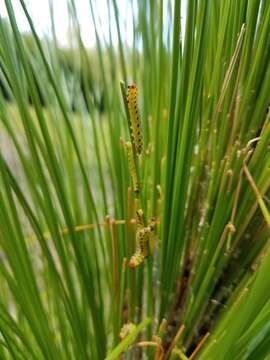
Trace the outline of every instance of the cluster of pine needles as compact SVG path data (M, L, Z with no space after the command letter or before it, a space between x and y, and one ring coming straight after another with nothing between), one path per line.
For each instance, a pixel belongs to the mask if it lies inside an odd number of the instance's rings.
M97 0L89 0L84 9L89 18L89 28L95 36L95 48L87 48L79 14L79 1L65 0L70 25L68 46L63 47L58 39L54 2L48 1L50 24L45 34L41 34L25 0L4 0L7 17L0 17L0 358L27 360L95 359L214 360L270 360L270 287L269 283L270 265L270 150L270 0L189 0L126 1L108 0L101 15ZM28 33L20 32L17 6L30 27Z

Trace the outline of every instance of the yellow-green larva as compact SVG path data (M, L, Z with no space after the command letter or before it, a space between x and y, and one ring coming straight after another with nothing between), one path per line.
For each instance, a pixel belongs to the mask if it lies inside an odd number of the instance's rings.
M127 95L127 101L130 118L131 128L132 132L132 136L137 156L138 155L140 155L142 151L143 145L143 138L138 108L137 99L137 92L138 94L137 86L134 84L128 86Z
M142 209L140 209L136 211L136 248L135 252L130 259L129 263L129 267L134 268L140 265L148 255L149 249L149 243L154 233L154 228L156 223L156 219L154 217L150 219L147 226L144 226L144 215Z
M149 227L146 227L142 229L138 229L136 233L136 242L137 244L135 253L132 256L129 262L129 267L133 268L136 267L141 264L148 255L148 241Z

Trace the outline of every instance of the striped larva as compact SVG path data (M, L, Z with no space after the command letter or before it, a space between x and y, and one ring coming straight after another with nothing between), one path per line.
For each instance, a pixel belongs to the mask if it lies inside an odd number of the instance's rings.
M128 265L132 268L136 267L141 264L148 255L148 236L149 231L148 227L145 227L145 228L137 230L136 235L136 242L137 244L135 252L132 256L130 260Z
M132 133L132 136L137 156L138 155L140 155L142 151L143 145L143 139L138 108L137 99L137 92L138 94L137 86L134 84L128 86L127 95L127 103L130 117L130 121Z
M148 226L144 227L143 212L141 209L136 211L136 222L137 226L136 237L136 249L129 262L129 267L134 268L140 265L148 255L149 251L149 242L154 232L154 227L156 222L155 218L151 218L151 219L148 224Z

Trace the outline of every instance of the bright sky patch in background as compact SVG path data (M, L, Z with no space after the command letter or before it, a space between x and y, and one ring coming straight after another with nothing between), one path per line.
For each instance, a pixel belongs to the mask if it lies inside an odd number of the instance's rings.
M33 20L39 36L50 35L51 22L50 17L49 0L25 0L28 10ZM99 36L107 42L110 34L111 35L113 43L117 44L117 35L114 22L114 15L112 6L110 0L110 17L112 21L112 29L111 34L109 30L109 13L107 0L96 0L91 2L93 3ZM68 13L67 0L51 0L53 7L55 23L55 29L59 43L63 46L68 46L69 42L69 36L71 33L72 26L70 23ZM89 0L74 0L76 7L81 29L81 34L84 44L88 47L93 47L95 44L95 33L90 11ZM120 23L122 36L123 34L127 44L132 45L133 41L133 23L131 1L127 0L118 0L119 10L124 23ZM29 26L22 9L19 0L12 0L13 7L15 12L17 23L21 31L26 32L30 30ZM4 0L0 0L0 11L1 17L7 17L7 13L5 7ZM182 1L182 14L186 13L186 1ZM185 15L182 19L182 27L185 28Z
M29 0L25 2L34 22L37 31L40 36L50 34L50 30L51 24L50 17L49 0ZM67 0L52 0L53 5L56 33L60 44L64 46L68 45L68 40L70 32L70 25L67 4ZM94 27L92 23L89 2L89 0L75 0L76 7L81 29L82 38L86 46L89 47L94 46L95 42L95 36ZM108 41L109 33L109 26L108 15L107 0L97 0L94 6L99 35L105 37ZM21 31L25 32L29 31L29 26L22 9L19 0L12 0L13 5L18 25ZM123 2L126 6L120 11L125 11L126 17L127 19L129 16L132 24L132 16L131 9L127 8L128 2L124 0ZM1 17L7 17L7 13L5 7L4 0L0 0L0 11ZM126 34L128 43L132 43L132 28L130 32ZM117 35L114 30L111 35L114 42L117 42ZM113 13L111 13L111 19L113 19Z

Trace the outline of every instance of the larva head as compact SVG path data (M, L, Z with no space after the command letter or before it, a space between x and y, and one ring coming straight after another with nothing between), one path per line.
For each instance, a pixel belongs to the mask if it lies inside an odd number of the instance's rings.
M135 105L137 101L137 86L134 84L130 84L132 85L128 85L127 90L127 101L129 104L129 101Z
M136 84L132 84L128 85L128 90L137 90L137 88Z
M138 227L142 227L144 226L143 213L142 209L138 209L136 212L136 223Z
M137 247L135 252L130 259L128 265L130 268L134 268L138 266L144 261L145 255L146 254L142 253L141 248L139 244L137 244Z
M138 209L136 212L137 216L141 218L143 217L143 210L142 209Z
M134 268L138 266L143 262L144 258L141 254L136 254L132 256L128 264L128 265L130 268Z
M130 268L134 268L139 265L137 263L135 258L134 260L134 257L132 257L129 262L128 265Z

